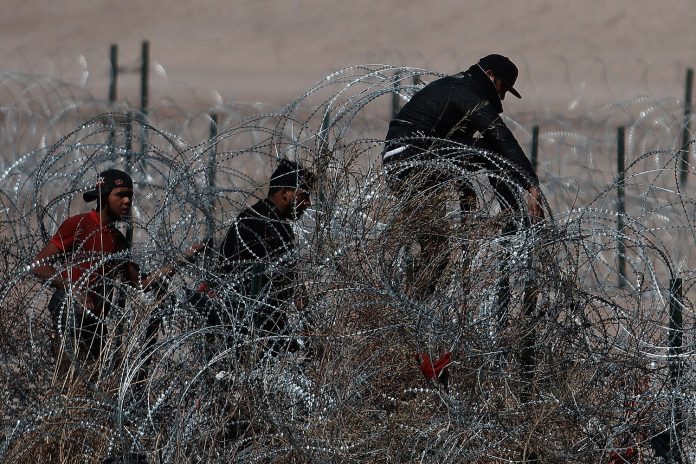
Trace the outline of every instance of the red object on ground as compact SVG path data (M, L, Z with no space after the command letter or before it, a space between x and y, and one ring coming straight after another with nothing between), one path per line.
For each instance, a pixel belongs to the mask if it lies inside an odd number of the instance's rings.
M613 450L610 454L610 460L608 464L621 464L631 462L631 459L637 455L637 450L629 446L622 455Z
M447 352L433 363L430 359L429 355L425 353L417 353L415 356L416 360L419 364L421 371L426 378L440 381L440 377L444 372L451 362L451 352Z
M200 293L204 293L205 294L210 298L216 298L216 294L205 281L199 285L199 286L196 291Z

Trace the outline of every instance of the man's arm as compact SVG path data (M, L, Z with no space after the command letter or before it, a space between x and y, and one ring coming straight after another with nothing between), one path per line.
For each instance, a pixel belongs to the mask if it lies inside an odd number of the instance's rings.
M49 285L55 288L67 288L67 283L56 269L51 263L53 257L57 256L63 253L53 242L49 242L35 257L33 261L34 266L31 272L38 278L49 283Z
M532 186L527 189L529 193L528 203L528 207L529 213L533 220L538 219L544 219L544 213L542 203L541 192L538 186Z
M538 178L532 167L531 163L510 130L499 115L491 108L485 105L477 109L472 119L473 124L483 135L488 145L492 147L495 152L510 162L513 176L529 193L528 204L528 210L531 217L539 219L544 218L541 193L538 184Z
M469 100L461 102L461 111L466 115L466 119L473 130L477 131L482 135L487 147L508 161L513 169L511 173L525 189L538 184L538 180L529 160L512 133L496 109L488 101L476 102Z
M163 279L173 277L177 269L177 264L181 264L192 263L200 252L205 248L205 244L193 244L187 251L182 258L178 259L177 262L167 264L152 272L144 276L140 275L140 270L138 265L130 261L126 265L127 280L134 286L141 286L147 290L151 285L156 284Z
M528 191L530 187L538 185L538 179L533 169L530 161L527 157L519 144L510 130L499 115L493 115L487 114L483 111L484 115L482 123L486 125L479 129L488 145L492 147L497 154L501 156L510 163L513 170L511 173L522 185Z
M49 242L34 258L33 263L39 265L33 268L32 272L35 276L44 281L54 288L68 290L69 284L62 276L55 267L51 264L52 258L63 254L63 250L59 248L53 242ZM72 291L76 300L81 302L82 306L89 310L94 310L95 306L94 302L88 293L82 293L78 288L73 288Z
M81 220L81 216L73 216L64 221L59 227L55 234L38 254L34 258L33 263L35 266L32 270L33 274L40 279L47 282L54 288L67 288L68 284L52 263L56 257L64 254L66 250L70 250L73 246L78 227Z

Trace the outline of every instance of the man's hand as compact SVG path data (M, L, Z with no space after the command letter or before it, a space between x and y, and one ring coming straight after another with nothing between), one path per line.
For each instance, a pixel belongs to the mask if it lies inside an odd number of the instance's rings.
M176 258L175 262L164 265L155 271L145 276L141 276L138 267L133 263L129 263L128 276L133 285L141 284L143 288L148 289L151 285L160 283L164 278L172 278L175 274L179 266L194 262L197 258L199 254L205 250L206 244L198 243L193 245L185 252L181 258Z
M51 263L52 259L63 253L56 245L51 242L49 242L36 256L33 261L33 266L32 273L38 278L47 283L54 288L59 289L67 289L68 283Z
M529 195L528 202L528 208L529 214L533 223L538 221L544 218L544 213L542 205L542 201L540 189L536 185L528 188Z
M184 260L189 263L194 262L197 258L197 257L201 252L205 251L207 245L204 243L196 243L189 248L184 255Z
M85 289L78 289L73 287L71 291L71 296L73 303L73 307L76 312L83 313L85 309L90 312L94 312L96 307L95 302L89 291Z

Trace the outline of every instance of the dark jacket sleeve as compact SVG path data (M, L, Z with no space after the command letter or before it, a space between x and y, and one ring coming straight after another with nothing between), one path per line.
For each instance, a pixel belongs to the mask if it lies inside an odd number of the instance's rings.
M494 108L486 102L482 102L471 112L470 121L472 127L479 131L482 135L487 147L497 153L510 162L512 169L511 175L526 189L539 183L538 179L532 168L531 163L512 133Z
M264 224L262 220L246 217L237 220L229 229L221 248L221 270L228 273L237 271L236 265L241 261L259 260L265 257L267 253L264 241Z

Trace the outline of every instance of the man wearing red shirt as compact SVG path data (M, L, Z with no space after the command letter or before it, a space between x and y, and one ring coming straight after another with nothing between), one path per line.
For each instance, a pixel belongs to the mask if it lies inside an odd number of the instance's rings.
M173 275L174 269L169 265L142 279L138 266L126 259L127 241L124 235L115 227L115 223L130 216L133 196L133 182L128 174L115 168L100 173L95 188L82 194L86 202L97 200L97 207L90 212L73 216L62 223L55 234L34 259L34 275L48 282L55 290L49 305L49 311L60 341L71 344L72 352L96 361L101 352L105 329L102 318L108 314L113 294L114 282L120 279L137 286L148 287L154 280L166 275ZM66 346L54 346L57 356Z

